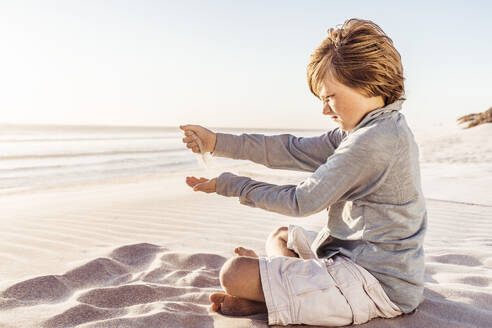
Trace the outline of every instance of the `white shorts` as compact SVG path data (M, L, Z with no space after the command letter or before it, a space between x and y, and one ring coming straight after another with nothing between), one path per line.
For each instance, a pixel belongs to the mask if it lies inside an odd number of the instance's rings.
M287 247L299 254L300 258L281 256L259 257L260 275L268 313L268 325L304 324L313 325L340 326L354 324L362 324L375 317L391 318L402 314L401 310L388 298L377 279L366 270L343 255L336 255L329 259L318 259L309 247L316 237L317 233L295 225L290 225L288 231L288 240Z

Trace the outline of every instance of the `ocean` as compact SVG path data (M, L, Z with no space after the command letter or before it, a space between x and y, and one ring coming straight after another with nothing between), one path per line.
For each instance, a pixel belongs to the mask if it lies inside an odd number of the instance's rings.
M139 127L93 126L43 125L24 125L0 124L0 195L10 194L71 183L102 180L108 178L134 176L199 168L199 155L193 153L182 143L183 133L178 127ZM213 131L237 134L246 133L259 133L269 135L288 133L298 136L314 136L322 134L322 130L251 129L223 128ZM225 158L214 158L215 163L226 166L237 161Z

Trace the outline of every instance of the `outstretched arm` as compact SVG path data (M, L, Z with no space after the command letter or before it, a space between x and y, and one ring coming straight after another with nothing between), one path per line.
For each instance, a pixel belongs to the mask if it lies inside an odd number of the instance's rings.
M241 204L256 207L290 216L302 217L311 215L320 211L340 200L360 198L378 186L384 181L391 163L394 159L395 148L393 141L389 138L385 140L375 140L371 138L360 137L349 144L341 145L334 154L309 177L297 185L276 185L253 180L247 177L237 176L228 172L223 173L216 179L216 193L225 196L238 197Z
M339 129L335 129L316 137L296 137L290 134L285 134L269 136L258 134L246 134L236 135L221 133L217 133L217 137L215 149L212 155L217 156L252 161L270 168L314 172L321 165L326 162L327 158L332 155L340 143L343 137L343 133Z

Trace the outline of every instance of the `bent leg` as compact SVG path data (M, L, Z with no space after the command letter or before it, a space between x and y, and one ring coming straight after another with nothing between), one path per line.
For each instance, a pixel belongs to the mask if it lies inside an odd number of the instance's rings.
M222 286L226 293L215 293L209 296L212 303L211 309L217 312L220 310L223 314L232 315L248 315L258 313L267 312L264 296L261 283L258 259L245 256L238 256L230 259L224 264L220 272L220 281Z
M220 282L227 294L254 301L263 302L265 301L261 281L258 259L244 256L238 256L231 258L225 262L220 271Z
M268 256L272 256L276 255L294 257L298 257L300 256L288 248L287 249L288 233L288 227L280 227L272 232L267 239L266 246L266 252Z
M226 293L214 293L210 295L211 307L213 311L220 312L230 315L247 315L256 313L267 312L260 274L259 261L258 256L251 250L239 247L234 250L239 256L229 259L223 266L220 273L220 281L222 286ZM295 252L287 248L288 234L288 227L280 227L271 233L267 239L266 244L266 251L268 256L277 255L291 257L300 257Z

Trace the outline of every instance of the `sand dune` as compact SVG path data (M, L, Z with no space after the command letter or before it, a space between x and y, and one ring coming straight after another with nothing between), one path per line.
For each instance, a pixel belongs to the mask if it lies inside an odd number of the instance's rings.
M240 205L237 199L192 192L184 183L184 175L212 176L219 172L197 171L112 180L94 184L65 186L55 189L3 197L0 203L0 327L267 327L265 314L238 318L220 315L209 310L208 294L221 290L218 275L221 266L237 245L253 248L264 256L264 242L269 233L278 226L294 223L315 231L325 224L326 217L324 211L308 218L292 218ZM469 178L454 171L453 164L436 168L430 160L423 169L424 186L433 196L428 198L429 227L425 243L426 264L425 285L425 300L414 313L390 320L376 319L360 327L490 327L492 320L492 197L478 193L490 189L487 175L491 167L480 161ZM233 172L273 183L298 183L308 174L283 171L272 171L252 164L231 168ZM471 191L461 196L459 191L468 185ZM455 178L455 185L449 182L450 176Z

